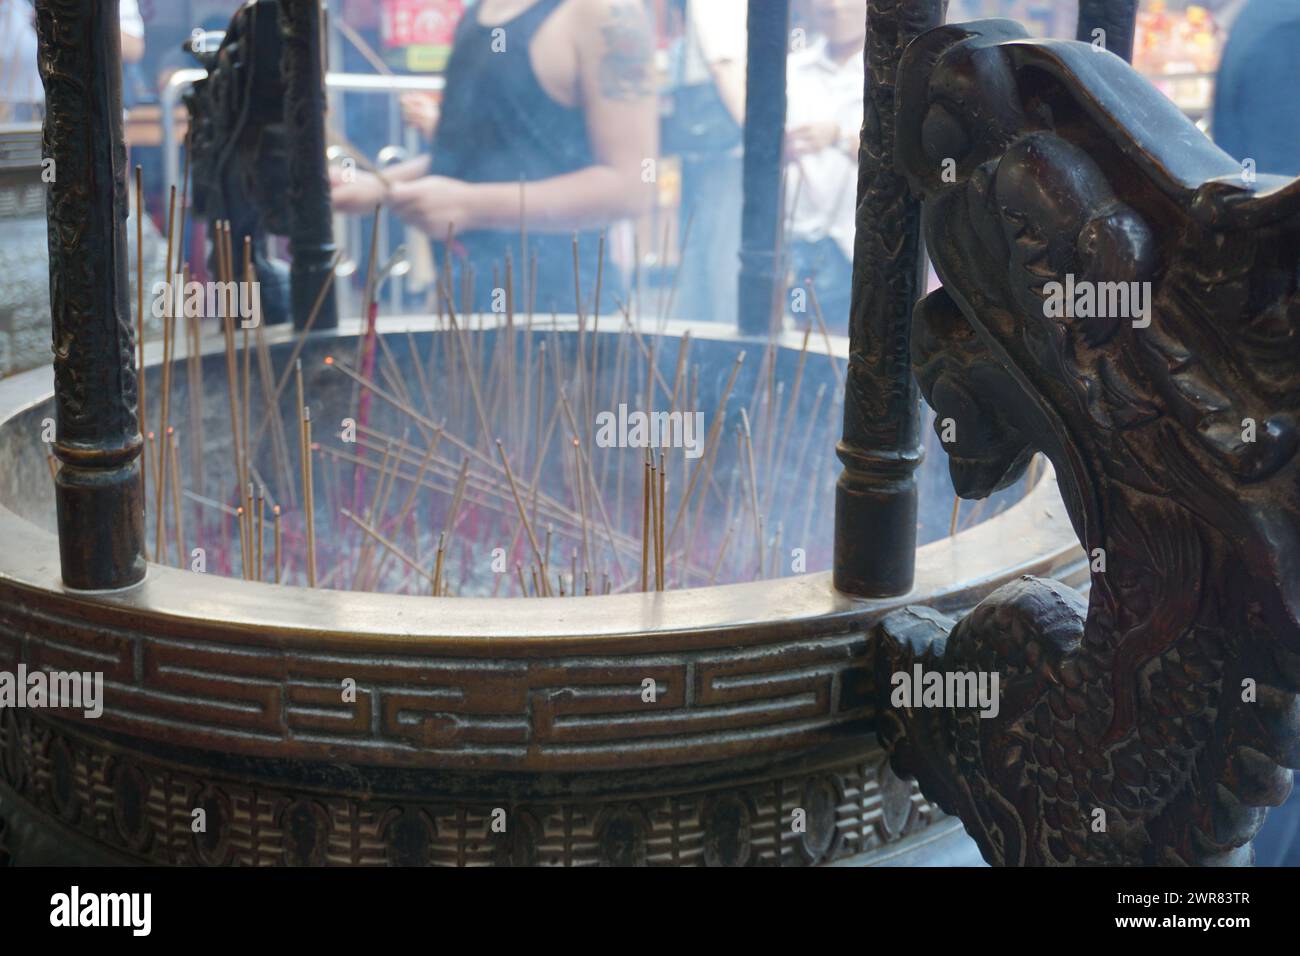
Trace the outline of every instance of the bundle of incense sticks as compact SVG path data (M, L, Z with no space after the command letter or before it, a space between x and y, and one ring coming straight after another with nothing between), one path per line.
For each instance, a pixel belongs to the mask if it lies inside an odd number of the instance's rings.
M836 357L814 293L798 351L769 344L701 353L690 334L666 335L675 276L653 315L641 313L641 277L634 273L628 302L605 289L604 242L595 275L584 281L574 243L574 316L535 315L536 256L524 270L506 257L494 280L504 282L504 311L481 314L473 309L471 269L457 279L445 261L435 284L433 330L385 332L372 313L356 343L310 336L328 285L291 346L268 347L254 290L249 320L230 308L218 316L198 315L169 295L157 389L145 406L142 349L142 422L157 408L145 456L154 561L269 583L442 596L474 595L552 597L664 590L780 576L828 567L845 363ZM212 223L214 281L257 287L250 242L236 252L229 222ZM174 191L168 215L168 274L190 279L183 257L184 201L177 223ZM200 324L217 325L224 379L204 378ZM178 379L187 394L189 423L183 432L172 420ZM379 301L376 256L371 252L365 301ZM177 328L185 332L185 362L177 362ZM653 440L626 423L655 423ZM287 438L297 428L297 454ZM825 349L809 352L814 335Z

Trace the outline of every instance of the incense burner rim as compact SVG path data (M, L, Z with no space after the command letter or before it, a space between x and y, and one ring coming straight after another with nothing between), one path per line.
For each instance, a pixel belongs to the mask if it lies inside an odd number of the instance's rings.
M1050 471L1026 497L1005 512L955 535L918 548L916 584L909 594L882 601L853 599L834 590L829 571L655 593L584 597L581 604L566 598L434 597L311 589L204 575L151 563L145 581L118 592L83 592L64 588L59 576L57 537L0 506L0 533L10 545L0 555L0 581L17 590L45 593L165 620L174 625L188 624L257 642L327 644L396 643L409 650L442 648L470 654L512 652L547 656L580 647L639 644L652 635L660 648L698 646L706 634L721 642L764 642L764 633L787 637L801 624L844 618L846 630L866 614L921 601L939 607L959 607L991 584L1018 573L1042 572L1075 562L1080 553ZM50 398L51 369L47 365L0 382L0 425ZM670 320L652 334L752 344L756 352L767 345L720 324ZM379 320L380 332L426 332L438 329L433 316L398 316ZM360 333L361 322L353 318L331 331L310 333L313 340L348 339ZM827 344L838 352L848 340L810 336L809 353L827 355ZM268 345L283 345L297 336L290 327L268 329ZM783 348L800 349L803 337L787 331L776 343ZM211 335L202 343L205 356L223 349L221 336ZM575 317L555 317L554 328L572 332L579 326ZM161 342L146 348L146 366L161 359ZM612 320L600 334L613 334Z

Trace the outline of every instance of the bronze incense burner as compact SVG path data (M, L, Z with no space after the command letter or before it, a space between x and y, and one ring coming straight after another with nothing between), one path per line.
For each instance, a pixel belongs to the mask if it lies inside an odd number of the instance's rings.
M0 381L0 669L103 674L103 714L92 720L45 708L0 710L0 854L8 862L294 865L779 865L962 861L963 825L987 861L1000 864L1246 863L1265 808L1285 800L1297 757L1300 632L1299 465L1300 185L1238 176L1237 167L1128 66L1135 2L1081 3L1080 37L1107 30L1114 53L1087 43L1033 41L1007 20L945 27L938 0L871 0L855 272L830 570L725 585L566 598L452 597L301 588L147 563L138 377L169 361L156 346L137 369L124 277L124 165L113 2L41 0L38 21L49 108L44 145L61 170L48 196L55 369ZM294 240L305 256L289 301L302 326L328 251L314 2L280 0L288 44L285 117L308 146L294 164L302 193ZM950 502L933 479L947 463L959 494L980 499L1022 480L1036 450L1052 461L1018 503L959 533L915 544ZM746 206L746 327L773 301L773 191ZM312 389L332 423L349 406L320 356L357 353L366 325L328 321L302 345ZM771 348L773 368L834 349L720 327L690 329L716 373L742 348ZM998 677L998 706L987 711L892 692L918 666L922 674ZM1050 283L1148 284L1138 313L1047 309ZM746 126L746 180L774 184L780 124ZM431 345L447 328L433 317L380 324ZM945 452L922 459L923 392ZM283 325L266 336L281 365L299 340ZM234 451L214 426L197 471ZM232 397L216 373L205 380L206 409ZM772 25L751 33L751 53L785 42ZM921 298L925 248L944 286ZM219 368L221 340L202 340L203 361ZM662 337L681 342L689 329L669 322ZM810 374L840 386L828 362Z
M709 588L574 598L415 597L305 588L243 581L152 564L144 582L125 591L81 596L60 586L42 422L50 410L47 374L38 370L0 383L7 419L0 431L9 464L4 477L4 622L0 666L105 672L105 712L97 721L6 709L0 729L7 842L13 863L49 860L223 864L309 863L784 864L897 859L908 852L961 856L959 829L889 770L869 730L876 722L867 632L886 613L924 593L932 607L965 608L991 585L1030 572L1077 579L1081 561L1048 473L1028 496L992 519L921 547L913 597L861 603L837 595L826 572ZM341 333L315 333L302 351L321 419L346 407L349 381L321 365L321 355L352 351L357 327L344 322ZM716 326L690 329L723 368L750 342ZM227 461L231 447L214 423L208 460ZM287 329L272 332L272 353L285 357L296 337ZM946 523L949 500L936 487L925 508ZM356 703L344 703L339 690L348 679L357 685ZM798 361L799 336L783 342L786 361ZM416 320L386 322L428 339ZM192 832L193 810L205 810L206 833ZM213 372L204 382L221 399L225 381ZM221 342L207 341L208 362L220 361ZM803 830L790 826L795 808L807 811ZM834 382L830 365L812 364L815 374ZM656 701L644 701L645 680L654 681ZM183 374L174 401L187 404Z

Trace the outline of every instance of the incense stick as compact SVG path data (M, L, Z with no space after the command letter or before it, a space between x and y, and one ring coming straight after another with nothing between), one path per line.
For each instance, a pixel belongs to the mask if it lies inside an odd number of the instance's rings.
M518 510L519 516L526 532L538 563L543 563L537 540L520 498L513 474L510 468L508 457L500 440L498 438L496 445ZM549 591L549 584L543 579L544 588Z
M656 572L657 590L664 591L666 584L666 560L664 544L664 519L666 495L666 455L661 451L659 461L658 486L658 495L657 506L655 510L656 526Z
M760 576L762 572L763 556L762 531L762 518L759 510L757 492L757 481L753 453L753 449L749 418L746 410L742 407L741 412L743 442L745 459L748 470L751 512L751 516L754 524Z
M815 288L811 280L807 280L805 284L808 291L810 301L813 307L813 314L823 338L827 355L837 380L837 387L842 392L845 384L844 373L839 364L832 349L829 335L816 294Z
M647 456L643 461L643 471L642 496L643 500L642 515L641 579L640 588L643 593L648 590L648 554L650 534L650 463Z
M315 527L312 464L310 453L311 443L311 422L310 407L302 408L302 423L303 497L306 523L308 583L310 587L315 587L317 574L315 538Z
M169 273L166 277L167 302L163 318L163 361L159 436L167 436L169 412L171 347L174 334L174 304L176 291L173 287L173 276ZM167 482L167 462L168 444L164 437L160 437L159 480L156 490L155 507L156 540L155 547L155 560L166 564L165 541L166 522L164 508L165 491ZM172 249L176 191L174 184L170 189L166 267L170 270Z
M273 508L274 568L274 583L281 584L282 547L281 509L277 503Z
M259 487L256 506L257 511L256 520L256 536L255 579L260 582L263 578L264 556L264 543L265 487Z
M434 578L421 568L417 562L398 546L389 540L366 522L362 520L346 509L341 509L340 513L363 531L369 538L388 550L406 564L413 571L434 584Z
M142 166L137 164L135 168L136 201L137 295L137 321L136 328L138 357L137 362L139 415L140 431L148 432L147 397L147 373L144 356L145 342L144 311L143 219L143 193ZM141 460L143 501L148 501L149 457L147 443L142 443ZM145 557L148 558L147 537L145 533Z
M170 468L170 492L172 503L175 540L177 551L177 567L183 567L185 560L184 537L181 503L181 475L178 440L173 428L168 428Z

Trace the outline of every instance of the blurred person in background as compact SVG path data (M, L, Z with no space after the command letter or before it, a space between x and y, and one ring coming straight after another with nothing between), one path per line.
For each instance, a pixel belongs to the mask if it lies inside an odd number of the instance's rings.
M1211 131L1218 146L1238 160L1253 159L1257 173L1300 177L1300 3L1295 0L1249 0L1236 14L1218 70ZM1300 792L1295 792L1283 805L1269 813L1254 843L1258 866L1300 866Z
M43 116L44 92L37 63L37 39L34 21L35 13L31 0L0 0L0 122L28 122L40 120ZM132 106L134 94L142 81L137 71L145 50L145 31L137 0L120 0L119 12L121 55L124 67L124 107Z
M1212 126L1214 141L1237 160L1253 159L1256 172L1292 176L1300 174L1300 0L1250 0L1237 14L1219 66L1214 102Z
M150 99L152 94L141 65L145 52L145 26L137 0L120 0L119 13L122 61L123 65L123 107L129 109L141 102Z
M138 4L138 0L120 0L119 13L122 59L124 63L133 64L137 63L143 58L145 50L145 29L143 19Z
M431 144L434 138L440 111L438 98L433 94L415 91L403 94L400 99L400 106L404 122L417 130L425 142Z
M700 321L736 322L743 191L742 129L745 109L747 38L747 0L676 0L683 19L683 35L673 55L668 96L671 110L664 123L664 151L680 157L682 173L682 194L679 245L680 264L674 312L679 317Z
M836 334L847 334L851 286L859 135L863 119L864 47L866 36L866 0L808 0L807 7L815 35L811 43L792 51L788 59L786 145L787 172L785 186L789 234L787 252L794 285L811 281L828 328Z
M0 122L30 122L40 119L44 95L36 61L37 41L34 23L34 10L29 0L0 0Z
M465 3L460 0L381 0L385 6L385 13L381 20L381 42L408 45L407 66L417 72L443 72L449 51L441 41L448 22L457 23L463 17L465 8L474 6L475 0ZM429 92L411 91L402 94L399 100L403 121L419 133L426 145L432 142L440 112L438 95ZM419 68L410 67L413 57L418 59ZM437 41L437 51L428 48Z
M0 243L0 304L0 376L49 361L50 338L49 334L50 284L47 228L43 198L35 214L6 215ZM45 94L38 67L34 8L30 0L0 0L0 123L39 124L44 118ZM137 67L145 51L144 26L136 0L120 0L120 38L124 72L123 95L124 107L129 105L130 70ZM142 234L146 276L165 276L166 245L148 214L143 217ZM134 237L136 209L134 177L127 175L127 235ZM134 303L136 243L132 240L127 251L130 263L126 274L132 290L128 299ZM162 324L146 311L145 322L146 335L158 333Z
M384 179L359 171L348 177L336 168L331 175L335 207L349 213L368 214L381 202L432 238L440 260L449 255L457 290L466 266L472 270L474 308L492 308L494 267L502 277L507 251L513 259L517 310L527 305L519 296L532 256L537 259L537 282L530 295L538 311L574 311L573 235L577 233L584 298L589 296L597 272L599 233L618 221L641 214L654 199L653 177L645 177L646 164L657 158L657 104L652 78L653 43L640 0L482 0L467 11L456 29L439 116L434 127L431 154L385 169ZM602 307L609 308L619 287L614 269L605 268ZM521 190L527 229L527 254L520 236ZM444 240L453 227L456 235L449 251Z

